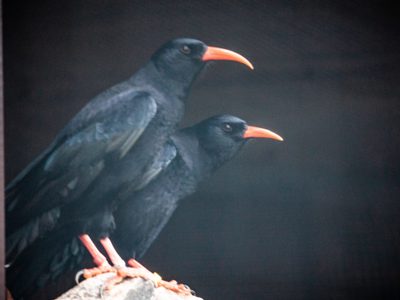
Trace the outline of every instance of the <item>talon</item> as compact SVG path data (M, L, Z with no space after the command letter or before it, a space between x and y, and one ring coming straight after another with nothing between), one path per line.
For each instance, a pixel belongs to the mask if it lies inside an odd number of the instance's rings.
M158 273L154 272L153 274L154 278L153 281L157 282L155 283L163 281L162 278Z
M83 274L84 276L84 270L81 270L77 272L75 276L75 281L78 286L81 282L80 279L81 276L84 277Z
M161 286L163 287L179 294L188 295L193 295L194 291L191 290L187 285L183 284L179 284L174 280L172 280L168 282L167 281L163 281L159 282L159 286Z
M189 287L188 285L184 284L184 287L188 290L189 290L192 296L196 296L196 292Z

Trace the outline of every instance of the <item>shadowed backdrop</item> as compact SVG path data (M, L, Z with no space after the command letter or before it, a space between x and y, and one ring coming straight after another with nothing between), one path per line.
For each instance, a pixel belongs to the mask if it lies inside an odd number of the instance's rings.
M197 38L207 43L236 51L247 57L256 67L252 73L239 64L221 63L209 66L192 89L183 126L219 113L230 113L245 119L250 124L268 128L285 137L285 142L253 141L234 159L203 184L196 194L186 199L145 257L143 263L163 276L187 283L205 299L400 299L400 133L400 49L398 18L391 2L369 1L331 1L328 5L315 1L217 1L213 2L169 1L45 1L22 4L3 0L4 42L6 177L8 182L51 142L55 135L88 100L106 88L128 77L146 62L155 49L169 39L182 36Z

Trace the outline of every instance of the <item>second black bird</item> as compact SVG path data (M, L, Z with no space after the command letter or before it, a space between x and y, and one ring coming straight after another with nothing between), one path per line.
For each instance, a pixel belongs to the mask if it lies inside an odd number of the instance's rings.
M116 225L116 229L112 235L112 239L124 259L141 258L170 218L182 199L194 192L200 182L208 177L222 165L233 157L250 138L268 138L282 141L280 136L268 130L247 125L245 121L230 115L220 115L208 119L198 124L179 131L165 144L161 152L154 160L152 168L159 170L158 174L154 180L141 190L117 194L122 204L113 213ZM39 290L46 293L46 286L50 285L51 281L69 270L77 271L84 253L74 231L80 228L88 221L84 217L63 224L59 224L58 228L46 237L27 248L10 268L20 275L9 278L13 290L29 299ZM35 256L35 261L26 268L26 262ZM62 280L65 284L70 279L66 278ZM102 211L93 211L94 216ZM57 290L54 295L63 290ZM44 253L43 248L49 249Z

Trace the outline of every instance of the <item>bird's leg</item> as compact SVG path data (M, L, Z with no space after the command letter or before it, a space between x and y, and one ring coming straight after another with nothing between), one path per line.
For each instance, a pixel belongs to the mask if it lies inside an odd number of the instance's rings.
M179 284L175 281L168 282L163 280L157 273L153 273L146 268L134 259L129 259L128 264L131 268L127 267L123 260L117 252L109 238L105 238L100 240L110 259L114 266L117 270L117 276L109 279L105 285L104 290L110 289L116 284L120 282L125 278L133 278L140 277L149 280L153 281L156 287L160 286L178 293L189 295L192 294L192 290L183 284Z
M106 250L107 254L111 261L115 268L116 267L125 267L126 265L124 261L120 256L114 247L110 239L108 237L106 238L100 239L100 241L105 250Z
M79 236L79 238L92 257L94 263L97 267L90 269L85 269L77 274L77 278L78 277L82 274L85 279L89 278L94 276L98 274L110 272L116 272L115 268L112 267L108 262L105 256L98 250L96 246L91 239L87 234L84 234Z
M114 267L122 269L126 266L125 262L120 256L114 247L110 239L108 237L106 238L100 240L100 241L108 255ZM141 274L146 275L148 276L142 276L151 279L151 278L155 274L151 272L138 262L134 259L129 259L128 264L133 268L141 271Z

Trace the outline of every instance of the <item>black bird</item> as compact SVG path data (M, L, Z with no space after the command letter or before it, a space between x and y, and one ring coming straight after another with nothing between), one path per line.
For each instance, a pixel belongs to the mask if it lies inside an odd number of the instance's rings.
M163 170L146 188L124 196L128 199L122 203L114 213L117 230L111 235L118 251L127 261L130 257L141 258L170 218L182 199L196 191L199 183L210 176L214 172L233 157L250 138L266 138L283 141L280 136L266 129L247 125L246 122L237 117L230 115L218 115L205 120L193 126L180 131L172 137L170 142L164 147L162 159L157 162Z
M280 136L268 130L247 125L245 121L230 115L219 115L205 120L198 124L181 130L171 137L153 163L152 168L159 170L157 177L141 190L119 194L121 204L114 212L116 229L111 236L119 251L126 260L131 257L139 258L143 256L146 251L168 221L182 199L195 191L199 182L208 177L222 165L233 157L250 138L269 138L282 141ZM88 220L84 219L76 219L55 230L44 239L38 241L24 251L11 268L23 269L32 256L37 260L20 274L10 279L12 289L18 291L17 296L24 295L28 300L27 294L58 275L65 273L68 268L75 270L83 256L84 252L71 228L79 228ZM130 260L132 266L137 267L137 262ZM43 249L48 249L44 254Z
M184 105L191 85L206 63L211 60L229 60L242 63L252 68L250 62L240 55L228 50L208 46L200 41L192 39L175 39L167 43L155 52L148 63L127 80L112 87L91 100L65 127L57 136L50 146L13 180L6 188L6 263L11 264L15 259L28 245L53 228L62 217L61 208L67 206L76 213L90 217L93 208L101 207L104 211L110 210L115 204L115 192L139 189L149 182L158 172L149 172L149 168L169 136L174 132L184 112ZM105 237L113 219L105 212L90 229L87 223L79 234L95 231L96 236ZM74 210L84 202L86 209Z

